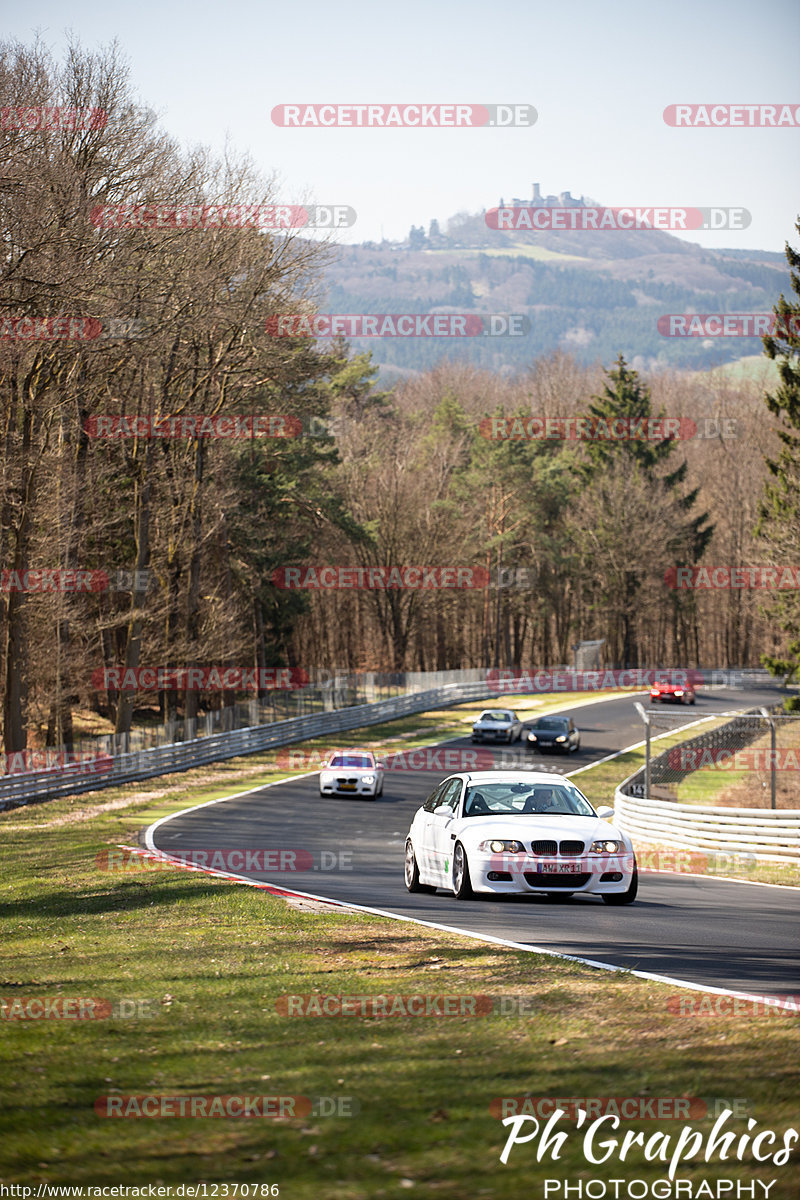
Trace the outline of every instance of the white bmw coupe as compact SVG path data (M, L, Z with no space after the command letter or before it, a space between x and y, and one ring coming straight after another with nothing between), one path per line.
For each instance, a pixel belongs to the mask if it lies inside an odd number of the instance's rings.
M635 901L639 880L632 841L610 822L614 810L603 806L596 811L579 789L562 776L549 772L461 772L442 781L416 813L407 836L405 851L405 883L409 892L449 889L458 899L469 899L476 893L530 893L565 898L575 893L597 895L608 905L626 905Z

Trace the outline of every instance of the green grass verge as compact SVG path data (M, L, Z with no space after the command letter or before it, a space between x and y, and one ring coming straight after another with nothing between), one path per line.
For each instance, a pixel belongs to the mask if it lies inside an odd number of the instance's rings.
M674 988L365 915L297 910L269 894L182 871L111 873L99 871L94 857L105 846L129 840L144 815L169 799L169 807L231 790L243 760L164 782L65 800L4 816L0 867L3 877L0 1001L59 996L150 1000L153 1016L142 1019L1 1021L0 1177L4 1182L94 1185L208 1182L276 1184L288 1200L367 1200L405 1196L518 1199L543 1178L661 1178L665 1164L645 1161L637 1148L625 1163L587 1168L580 1135L569 1122L560 1161L537 1163L531 1144L517 1147L505 1168L498 1159L507 1134L488 1107L497 1096L733 1098L764 1127L782 1131L796 1115L797 1020L781 1015L679 1017L666 1006ZM110 1119L96 1115L95 1100L111 1094L324 1096L346 1098L356 1116L304 1116L282 1120ZM284 1017L276 1008L282 995L325 993L525 996L526 1015L471 1017ZM681 1167L681 1178L776 1179L769 1200L794 1197L791 1168L718 1162ZM678 1134L683 1120L623 1122L619 1136L627 1127ZM109 806L148 790L166 793L119 808ZM713 1122L709 1116L689 1122L707 1134ZM619 920L632 923L636 909L619 911Z
M751 771L735 771L726 769L723 776L721 771L706 770L694 771L676 785L676 798L681 803L703 805L714 805L721 791L740 785L753 776ZM746 806L744 800L742 806Z

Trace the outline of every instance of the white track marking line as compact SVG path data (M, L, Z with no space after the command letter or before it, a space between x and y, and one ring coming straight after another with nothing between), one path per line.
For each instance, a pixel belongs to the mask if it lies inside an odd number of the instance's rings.
M489 944L500 945L530 953L538 953L602 970L626 974L656 982L669 984L690 990L729 996L749 1000L765 998L754 994L695 983L669 976L635 970L550 949L517 942L487 934L482 934L435 922L351 902L345 902L321 895L283 887L279 884L256 881L246 876L213 871L204 867L192 867L197 871L217 876L232 882L239 882L277 895L286 894L330 904L334 906L400 921L406 921L423 927L451 933ZM153 840L154 831L168 821L208 806L244 796L300 778L307 778L319 772L310 772L303 776L294 776L202 803L161 818L145 830L145 842L150 852L159 859L170 861L179 867L186 865L156 847Z

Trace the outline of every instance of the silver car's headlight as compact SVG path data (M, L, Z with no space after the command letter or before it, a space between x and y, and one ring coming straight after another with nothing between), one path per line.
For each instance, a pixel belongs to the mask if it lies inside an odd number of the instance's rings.
M614 854L619 853L622 848L622 843L612 840L599 840L592 843L590 849L591 853L604 854L602 853Z
M372 784L375 780L375 776L372 774L366 774L361 777L362 783L367 784Z
M487 852L497 853L496 854L509 852L512 853L519 853L524 852L525 848L521 842L514 840L489 839L480 843L478 849Z

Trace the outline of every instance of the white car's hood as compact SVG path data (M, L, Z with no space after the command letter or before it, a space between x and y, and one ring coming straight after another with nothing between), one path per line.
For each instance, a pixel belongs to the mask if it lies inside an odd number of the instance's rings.
M320 773L324 775L336 775L359 776L367 774L373 775L382 768L376 767L340 767L323 767Z
M582 840L588 843L597 839L613 839L623 841L625 836L611 823L598 817L588 817L538 814L505 816L494 814L485 816L460 818L452 823L452 832L457 832L460 839L476 845L479 841L492 837L515 839L528 843L534 840Z

